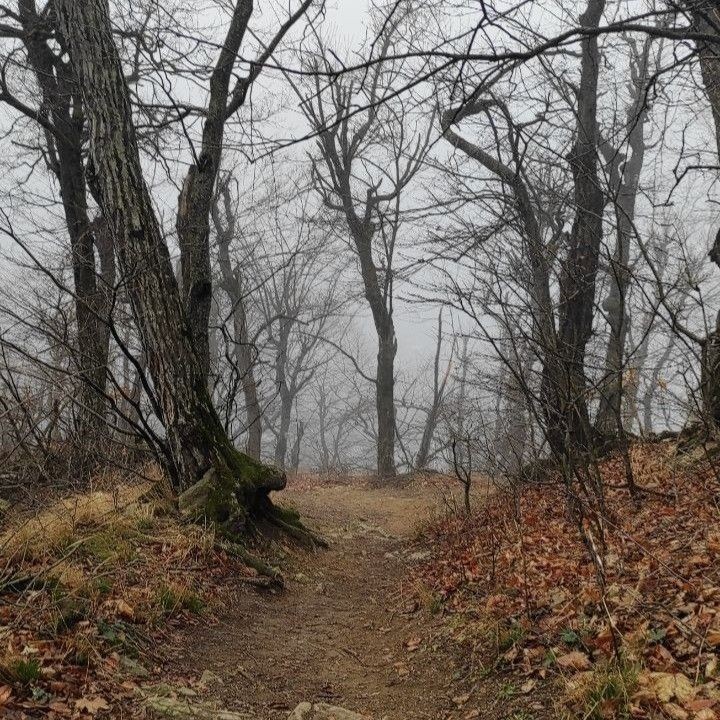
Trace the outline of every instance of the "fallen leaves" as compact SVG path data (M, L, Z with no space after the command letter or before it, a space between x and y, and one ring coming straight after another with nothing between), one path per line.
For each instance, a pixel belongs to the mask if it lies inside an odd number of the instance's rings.
M95 715L102 711L111 709L109 705L105 699L101 697L96 697L94 698L80 698L75 701L75 706L77 710L88 713L91 715Z
M648 674L641 679L641 684L643 679L647 681L655 697L662 703L667 703L675 699L682 703L694 697L695 691L691 681L684 675L680 673L673 674L669 673L654 672Z
M413 652L417 650L421 646L422 642L422 638L418 637L412 637L405 642L405 647L408 652Z
M560 656L556 658L557 665L564 669L579 671L589 670L591 666L591 662L586 653L578 651L574 651Z
M720 519L716 501L717 483L712 468L698 464L681 466L673 460L671 443L635 444L630 450L635 482L653 492L643 496L641 509L636 512L626 490L623 460L616 455L601 462L600 472L607 488L606 583L604 595L576 527L570 520L561 483L524 487L515 498L500 490L471 519L447 517L430 529L428 539L435 555L415 572L424 596L434 597L445 614L475 619L479 627L497 627L484 644L506 668L513 668L534 679L561 675L579 688L591 679L606 684L594 690L604 718L618 717L622 707L630 706L637 718L668 717L709 720L720 711L720 685L716 652L720 646ZM627 677L602 677L612 660L619 645L627 662ZM620 698L606 689L621 685ZM470 634L465 625L458 637ZM581 717L589 708L579 708Z
M152 651L153 639L170 628L193 621L193 614L201 611L205 597L211 598L234 586L234 578L254 572L216 548L211 530L180 525L166 512L155 517L152 501L138 500L140 492L118 490L117 497L128 497L134 505L115 505L112 494L97 492L52 504L54 527L62 541L62 557L58 557L58 542L44 543L32 535L32 552L14 552L20 541L30 542L26 522L18 522L18 541L5 543L2 552L11 552L1 560L17 577L37 579L14 588L5 586L0 604L0 717L17 718L35 717L92 719L106 717L120 709L124 717L132 717L127 708L136 706L138 685L152 675L142 657ZM48 529L48 521L29 525ZM4 532L11 538L12 527Z

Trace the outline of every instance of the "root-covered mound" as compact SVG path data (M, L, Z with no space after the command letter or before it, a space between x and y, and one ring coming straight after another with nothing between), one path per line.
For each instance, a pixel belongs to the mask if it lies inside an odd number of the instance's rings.
M122 717L144 716L138 687L153 681L155 649L169 630L211 616L242 583L267 588L277 584L268 571L276 572L241 545L228 543L213 525L204 526L178 518L171 495L162 493L163 481L157 468L147 468L148 482L123 484L123 478L107 477L103 489L62 498L31 515L18 510L8 513L0 539L0 717Z
M486 664L489 651L496 669L507 668L510 675L520 675L514 688L531 696L536 686L556 682L563 686L557 716L593 718L658 717L709 719L720 717L720 686L716 653L720 648L720 470L706 463L690 467L675 455L672 443L633 446L631 453L636 483L648 490L638 511L623 487L625 480L623 464L618 456L603 461L601 471L607 490L605 590L601 589L595 569L566 508L563 487L558 483L523 488L514 495L498 491L471 519L449 518L435 525L428 533L434 556L418 573L418 585L434 609L452 615L457 636L477 650Z

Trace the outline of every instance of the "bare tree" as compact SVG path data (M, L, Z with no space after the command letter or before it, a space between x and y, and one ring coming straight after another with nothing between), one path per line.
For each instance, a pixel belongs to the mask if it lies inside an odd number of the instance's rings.
M377 61L366 79L363 72L345 75L326 86L321 83L321 71L331 72L332 65L328 54L315 58L311 66L317 71L313 95L303 106L307 117L317 135L318 160L313 163L314 180L326 206L344 217L359 266L365 297L371 312L378 342L375 383L377 418L377 468L379 476L388 477L395 475L395 386L394 365L397 348L393 311L395 283L398 273L395 267L396 249L403 218L403 193L420 170L428 148L430 130L413 134L407 104L400 100L393 104L381 103L382 96L400 76L401 68L383 60L390 55L394 36L403 17L401 12L384 26L377 48ZM357 105L365 109L359 112L354 109Z
M217 520L242 520L249 509L258 507L269 491L284 487L284 475L233 449L211 402L207 387L203 343L196 354L192 338L197 337L198 323L187 320L167 249L142 172L128 89L113 37L107 3L103 0L57 0L55 5L67 50L79 79L89 126L91 163L97 179L99 203L112 231L119 261L127 282L135 319L139 326L157 398L157 411L165 426L173 478L178 489L194 489L185 502ZM231 25L211 91L213 102L206 126L209 145L181 197L180 215L188 219L188 226L206 233L225 119L241 105L247 93L248 80L259 72L259 66L236 84L237 93L228 96L232 68L253 7L248 3L238 2L234 9ZM188 296L203 300L208 289L202 272L201 292L194 293L188 288Z
M242 386L245 404L247 436L246 451L253 458L260 460L262 443L262 408L259 397L255 366L256 350L249 331L247 306L249 287L240 263L233 263L230 251L232 241L236 238L237 228L237 213L234 206L230 186L233 177L228 173L218 184L218 191L212 209L212 215L216 236L218 260L220 271L220 286L227 295L229 301L233 332L232 346L235 368Z
M95 433L105 426L106 399L105 395L109 347L108 316L115 274L112 241L101 218L91 221L83 148L85 125L83 102L72 66L57 45L58 28L51 4L39 11L34 0L19 0L16 12L6 8L1 12L11 21L0 26L0 37L15 38L21 41L29 68L39 88L40 99L37 108L27 104L10 89L5 70L0 77L0 100L38 125L44 141L42 153L47 166L58 182L66 226L70 241L77 335L74 347L80 381L78 404L80 411L79 434Z
M658 68L659 55L652 56L653 38L647 36L641 46L632 39L628 39L631 52L630 69L630 99L624 126L620 132L620 138L627 147L625 152L606 141L600 146L610 170L610 187L615 214L616 230L615 250L609 268L610 288L603 304L610 330L605 360L605 377L609 380L601 388L600 402L595 422L599 432L610 435L623 430L619 425L622 421L623 375L626 364L625 352L628 325L627 312L627 295L631 272L630 265L631 242L634 230L635 210L646 148L645 128L649 115L648 84Z

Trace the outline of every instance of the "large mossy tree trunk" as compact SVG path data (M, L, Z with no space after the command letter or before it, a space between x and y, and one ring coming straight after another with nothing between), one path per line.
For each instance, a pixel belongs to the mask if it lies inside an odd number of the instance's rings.
M71 60L80 82L89 126L90 158L97 178L99 202L111 231L141 337L155 391L156 410L165 426L170 470L177 489L185 492L185 509L218 521L239 522L255 507L264 505L268 491L284 488L285 476L234 449L211 403L203 367L192 346L193 333L185 313L168 252L141 169L130 100L118 51L113 40L107 0L54 0Z

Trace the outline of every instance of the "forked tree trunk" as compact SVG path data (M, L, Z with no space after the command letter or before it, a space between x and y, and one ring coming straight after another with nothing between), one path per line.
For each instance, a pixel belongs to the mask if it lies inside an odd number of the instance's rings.
M561 364L557 372L544 374L544 396L558 399L557 405L546 404L546 410L551 414L553 431L548 439L555 453L561 457L572 451L585 452L591 448L593 441L587 405L584 361L587 345L592 333L597 271L603 230L602 225L604 198L598 175L598 143L597 98L600 56L597 37L589 34L581 43L582 54L580 83L578 97L576 138L570 160L574 184L575 217L570 235L570 242L561 279L561 300L557 350ZM606 0L589 0L580 20L581 26L591 28L599 26Z
M129 295L146 354L158 404L157 410L165 426L174 482L179 490L191 489L192 510L220 521L240 521L268 491L284 487L285 476L234 450L211 403L202 366L193 349L191 329L185 314L167 248L142 173L129 96L119 55L112 36L107 0L54 0L59 19L82 90L89 125L90 155L97 178L100 203L112 233L119 263L128 284Z
M82 154L84 117L71 70L48 44L48 18L39 16L33 0L22 0L18 5L18 16L25 34L23 39L29 62L39 87L43 107L53 131L46 129L48 162L58 181L71 249L77 335L74 351L80 385L77 401L79 409L77 430L80 436L96 436L105 430L107 364L109 344L109 334L105 316L108 306L103 290L98 287L95 256L96 228L89 220L85 171ZM103 274L108 271L104 263Z
M209 244L209 219L215 193L215 185L220 166L230 84L236 60L253 8L253 0L241 0L235 4L229 27L211 76L209 86L209 101L204 120L202 139L199 154L188 170L179 198L176 225L181 253L182 293L193 342L201 372L208 378L210 364L209 341L209 320L212 298L212 281Z

